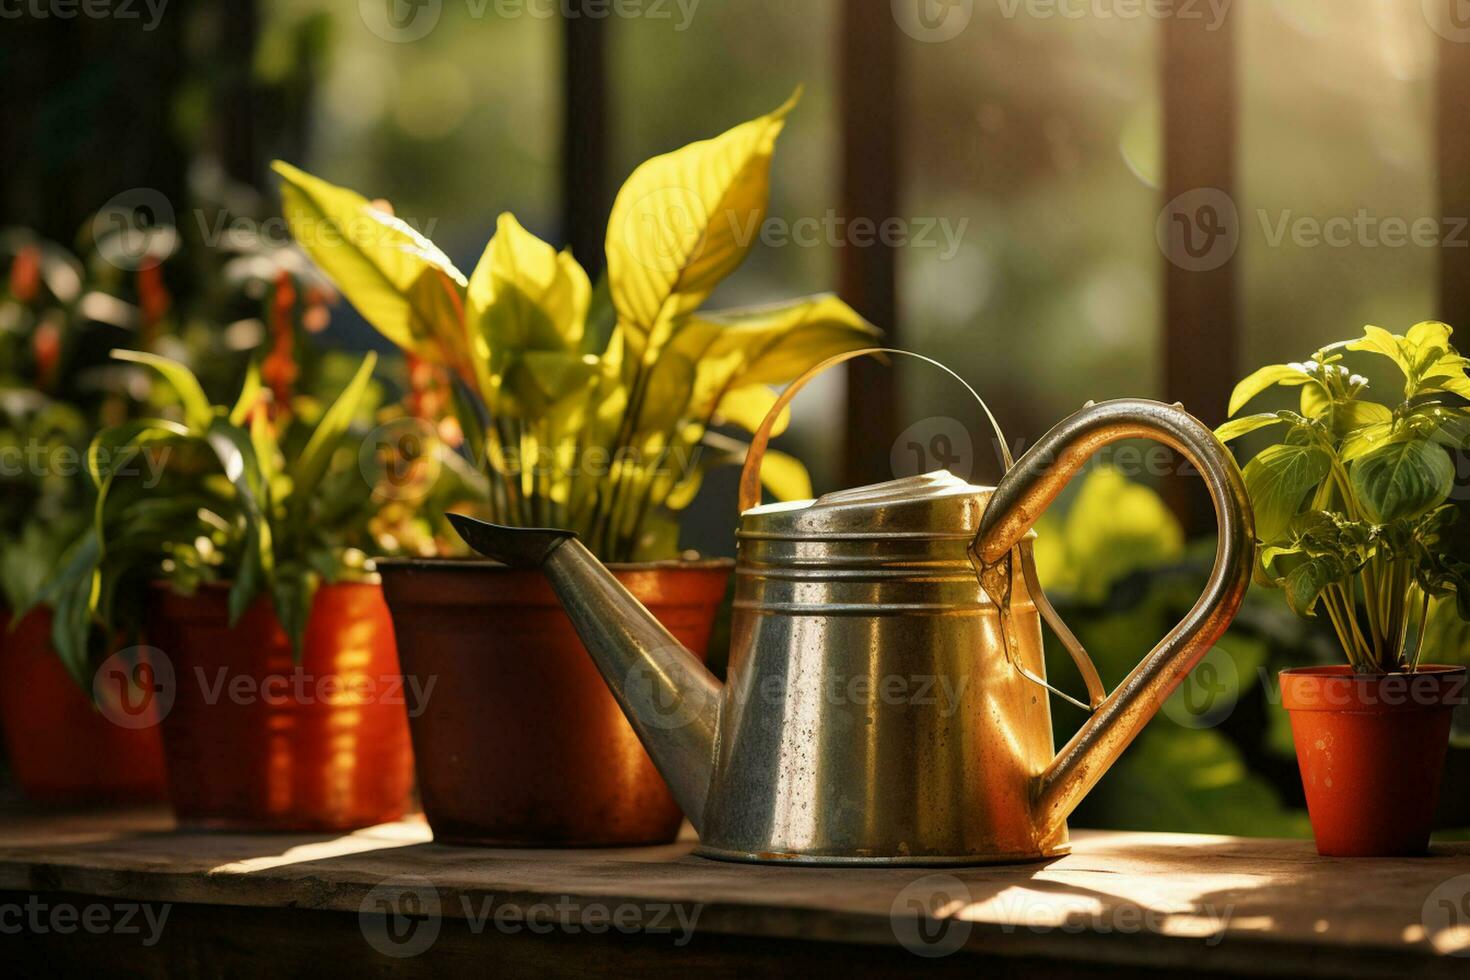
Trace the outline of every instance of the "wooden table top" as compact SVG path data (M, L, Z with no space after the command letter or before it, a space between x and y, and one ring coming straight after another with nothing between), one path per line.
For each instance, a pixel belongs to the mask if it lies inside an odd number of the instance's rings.
M148 902L353 912L363 923L411 898L415 915L474 922L587 924L590 910L633 928L723 935L904 948L915 956L953 953L1054 960L1100 967L1150 967L1210 973L1325 975L1470 975L1470 844L1437 845L1433 856L1417 859L1325 859L1308 842L1147 833L1074 831L1074 854L1047 863L967 869L819 869L730 864L692 857L688 841L661 847L615 850L489 850L434 845L426 825L415 819L338 836L178 832L156 811L84 816L0 815L0 889L11 894L66 893Z

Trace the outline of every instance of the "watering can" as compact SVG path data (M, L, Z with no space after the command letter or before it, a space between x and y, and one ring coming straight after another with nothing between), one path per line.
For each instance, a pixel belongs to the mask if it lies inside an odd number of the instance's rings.
M658 622L568 530L504 528L451 514L458 531L478 552L513 566L543 570L597 666L699 836L698 855L736 861L833 865L959 865L1041 860L1068 852L1067 817L1228 627L1249 585L1255 534L1239 467L1211 431L1177 405L1130 399L1091 404L1056 426L1015 463L1000 439L1006 471L995 489L970 484L945 471L829 494L814 501L760 505L759 466L777 417L811 376L861 354L909 352L865 349L830 358L787 387L751 443L742 477L728 680L722 684ZM1219 523L1216 559L1204 592L1187 615L1109 695L1086 653L1047 601L1034 572L1032 525L1100 447L1127 438L1150 438L1175 449L1204 477ZM1041 621L1045 619L1072 656L1086 684L1090 716L1060 752L1053 751L1048 691L1076 701L1045 681Z

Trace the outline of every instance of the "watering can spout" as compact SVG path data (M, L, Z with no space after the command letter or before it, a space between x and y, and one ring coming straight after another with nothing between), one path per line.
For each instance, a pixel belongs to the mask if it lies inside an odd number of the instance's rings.
M569 530L508 528L450 513L449 519L463 539L477 552L517 568L538 568L545 574L596 665L684 813L698 831L702 825L718 738L722 687L693 654L678 642L662 625Z

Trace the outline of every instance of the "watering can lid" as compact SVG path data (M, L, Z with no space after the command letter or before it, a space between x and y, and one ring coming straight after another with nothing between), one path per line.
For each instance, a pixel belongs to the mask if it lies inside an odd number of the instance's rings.
M743 513L739 536L813 539L887 537L973 538L978 530L979 522L993 488L975 486L944 470L883 483L830 493L818 499L770 504L753 508Z

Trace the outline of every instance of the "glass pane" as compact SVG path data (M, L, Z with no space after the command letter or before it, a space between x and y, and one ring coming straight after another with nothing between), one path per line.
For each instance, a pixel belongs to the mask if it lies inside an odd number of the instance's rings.
M976 4L972 21L956 36L941 43L906 42L906 211L915 227L915 242L902 253L901 290L906 345L943 360L971 380L996 411L1011 440L1034 438L1089 399L1159 392L1160 255L1153 236L1158 204L1157 22L1144 18L1038 16L1006 4ZM976 411L948 386L914 373L906 368L907 416L953 415L975 428ZM933 222L932 239L921 244L917 233ZM992 478L996 467L985 459L977 472Z
M1378 0L1277 0L1239 5L1242 97L1241 170L1244 337L1242 370L1267 363L1304 359L1321 344L1355 335L1366 322L1401 331L1436 311L1436 251L1442 235L1437 216L1432 121L1433 32L1426 25L1421 4Z
M529 229L553 241L559 240L560 21L529 13L536 5L522 6L520 16L501 16L496 4L446 2L404 6L396 23L375 16L393 4L329 4L322 0L273 0L277 11L262 46L268 54L272 38L296 18L325 10L332 17L326 70L315 104L309 160L297 162L332 181L393 202L397 213L434 239L465 270L473 267L501 211L512 210Z

